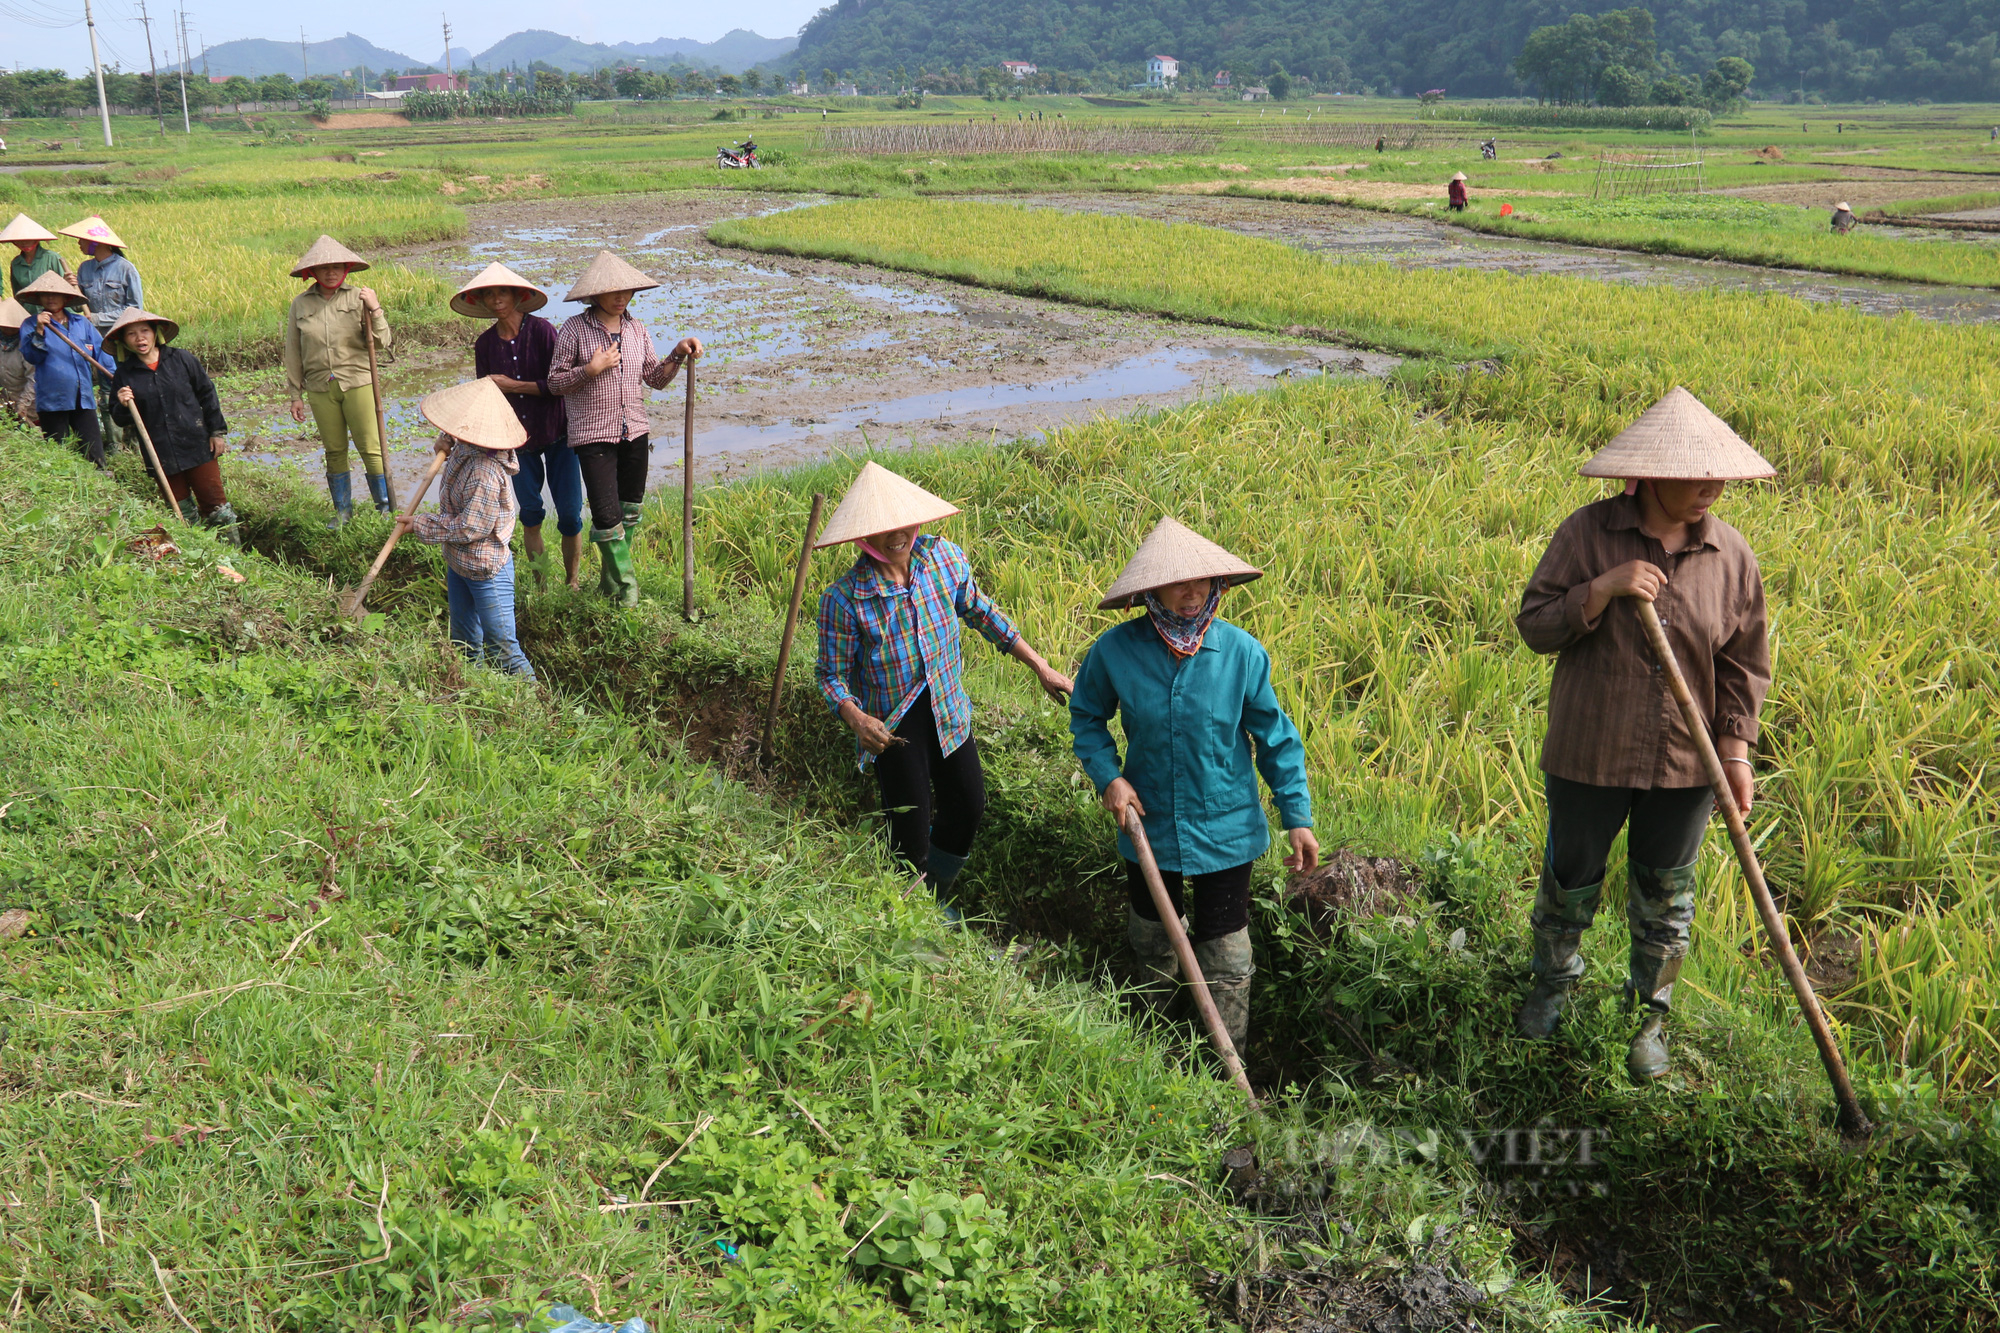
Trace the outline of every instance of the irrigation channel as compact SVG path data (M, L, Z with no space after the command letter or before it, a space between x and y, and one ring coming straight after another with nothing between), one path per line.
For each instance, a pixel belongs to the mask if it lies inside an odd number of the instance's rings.
M826 203L819 197L693 193L473 205L466 240L397 252L389 257L460 282L496 259L560 295L600 247L629 256L664 283L634 302L662 349L686 333L704 338L697 402L698 479L718 481L866 445L891 448L1032 436L1071 421L1166 406L1299 374L1386 374L1397 362L1391 356L984 291L929 278L834 262L746 255L710 245L705 228L721 219ZM1301 246L1330 257L1763 292L1950 321L2000 320L2000 291L1876 281L1481 236L1424 219L1345 207L1202 195L1103 193L1012 197L1027 206L1115 213L1215 226ZM394 470L400 481L421 471L430 433L415 411L422 394L467 376L477 323L467 320L459 346L408 348L384 371ZM318 440L286 417L274 372L225 377L225 398L244 459L316 473ZM679 385L652 400L655 482L674 481L681 462ZM579 308L556 301L541 313L559 323Z

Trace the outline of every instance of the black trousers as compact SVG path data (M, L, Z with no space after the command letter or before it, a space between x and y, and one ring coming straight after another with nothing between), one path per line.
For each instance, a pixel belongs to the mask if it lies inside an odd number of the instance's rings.
M958 857L968 854L985 809L986 795L983 773L975 742L970 736L948 756L943 753L928 689L904 715L893 731L906 743L892 746L874 760L882 810L888 815L890 846L895 855L921 871L927 868L931 845Z
M1248 927L1251 876L1255 861L1238 866L1192 877L1193 899L1191 915L1184 894L1185 878L1180 872L1161 870L1162 881L1176 913L1190 916L1190 942L1201 942L1226 936ZM1160 919L1138 863L1126 861L1128 896L1133 912L1145 919L1155 921Z
M1713 808L1713 791L1708 787L1636 789L1598 786L1545 775L1548 815L1547 841L1534 915L1537 924L1581 930L1589 927L1597 909L1611 845L1622 827L1627 827L1628 859L1653 870L1671 870L1696 862Z
M599 529L614 528L623 522L622 504L643 502L650 455L650 436L641 436L620 441L577 444L572 446L580 464L593 523Z
M45 436L52 440L60 440L67 436L78 439L86 456L95 464L102 465L105 458L105 447L96 411L92 409L76 409L64 411L43 411L39 413L40 426Z

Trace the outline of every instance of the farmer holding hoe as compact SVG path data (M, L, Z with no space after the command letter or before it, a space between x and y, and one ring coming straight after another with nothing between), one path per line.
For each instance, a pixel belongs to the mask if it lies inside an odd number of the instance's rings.
M971 727L972 705L962 682L961 619L999 649L1027 666L1050 697L1060 704L1073 686L1032 648L1001 609L978 588L967 555L957 544L921 529L958 513L958 508L872 461L866 463L815 543L817 549L852 541L861 549L852 567L825 591L819 605L817 679L830 709L855 732L859 767L874 767L893 854L926 875L950 925L964 920L951 886L966 862L987 801L983 771Z
M419 410L440 432L434 451L446 456L440 484L438 513L398 514L394 534L413 533L418 540L444 548L450 635L470 662L485 662L507 673L531 680L536 676L518 641L515 620L515 568L510 547L517 507L513 484L518 452L527 442L527 434L503 392L489 379L478 379L433 393L422 400Z
M60 272L48 270L19 291L23 304L37 309L32 322L23 326L20 343L23 357L34 370L35 407L43 434L53 440L76 438L89 461L101 468L105 466L105 444L100 431L93 381L101 368L107 378L116 368L91 321L80 312L85 298Z
M378 418L366 320L376 344L386 353L392 345L392 333L375 291L346 284L349 274L369 268L368 262L330 237L322 234L291 271L291 277L309 279L312 284L290 302L283 358L292 419L299 424L306 420L308 404L325 450L328 493L337 514L332 527L343 527L353 516L349 440L362 455L369 494L378 512L389 513L392 507Z
M543 501L544 483L555 506L566 584L577 588L581 550L583 484L578 459L568 443L564 400L553 393L548 381L558 335L555 325L533 313L547 304L547 294L499 263L490 264L451 299L451 309L462 315L494 321L474 342L475 373L501 390L527 435L527 442L515 455L519 465L512 478L524 536L524 549L539 584L546 586L546 550L541 530L547 514Z
M197 356L169 345L180 332L177 322L137 308L127 310L107 331L107 341L119 358L119 368L112 382L114 421L130 431L134 412L143 421L174 500L188 524L198 521L219 529L222 539L233 544L238 541L237 518L225 494L220 463L228 428L213 381Z
M1191 918L1190 942L1219 1016L1239 1052L1248 1036L1251 986L1255 968L1248 928L1252 870L1271 844L1269 822L1256 789L1259 773L1271 791L1289 843L1288 870L1312 871L1319 857L1300 735L1274 695L1268 653L1255 637L1218 617L1225 589L1258 579L1263 573L1169 517L1162 517L1098 604L1101 609L1145 608L1099 636L1082 662L1070 708L1073 750L1120 829L1118 847L1127 867L1127 937L1139 966L1142 1004L1163 1013L1181 985L1180 964L1143 876L1126 820L1140 819L1175 911ZM1121 717L1127 747L1122 762L1109 726L1114 715Z
M565 399L569 438L579 465L592 516L589 540L599 548L601 590L613 600L630 607L639 601L639 586L632 566L631 538L641 521L651 447L644 390L666 388L684 364L699 358L703 349L698 338L682 338L664 361L659 358L648 326L628 312L633 296L660 283L610 252L601 250L564 299L590 307L565 321L558 334L545 382L550 391Z
M1534 1040L1551 1037L1585 968L1579 942L1597 912L1610 848L1621 827L1627 827L1629 950L1625 1002L1642 1013L1626 1062L1633 1082L1644 1084L1668 1072L1665 1023L1690 941L1700 849L1715 799L1702 760L1648 639L1635 601L1652 603L1713 739L1737 805L1747 815L1755 795L1750 753L1771 675L1765 600L1756 558L1741 533L1709 512L1729 480L1773 477L1774 468L1689 392L1677 386L1583 466L1583 476L1627 479L1625 492L1578 509L1559 527L1524 592L1516 626L1531 650L1558 654L1550 691L1549 726L1542 756L1549 821L1540 881L1531 917L1533 986L1517 1016L1518 1032Z
M89 317L109 347L114 344L109 331L127 310L143 307L143 286L137 269L124 254L124 243L101 217L93 215L62 229L60 234L77 240L84 257L74 277L87 302ZM110 438L114 415L108 386L99 382L99 410L105 437ZM132 443L130 428L126 427L126 444Z

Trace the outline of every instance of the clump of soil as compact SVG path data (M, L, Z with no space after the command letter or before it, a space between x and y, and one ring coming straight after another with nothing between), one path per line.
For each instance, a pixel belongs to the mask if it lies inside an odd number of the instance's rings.
M1308 930L1317 939L1329 939L1342 920L1381 915L1401 915L1421 897L1421 880L1414 868L1390 858L1361 856L1340 848L1326 857L1314 872L1293 876L1287 886L1287 904L1305 917Z
M1785 155L1781 149L1775 146L1767 146L1753 151L1752 156L1764 162L1771 163L1781 162L1785 160Z

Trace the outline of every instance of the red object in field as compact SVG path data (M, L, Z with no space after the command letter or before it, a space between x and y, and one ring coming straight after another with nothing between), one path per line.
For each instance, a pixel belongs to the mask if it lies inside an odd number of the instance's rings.
M1500 216L1510 216L1513 212L1512 204L1502 204L1500 211Z

